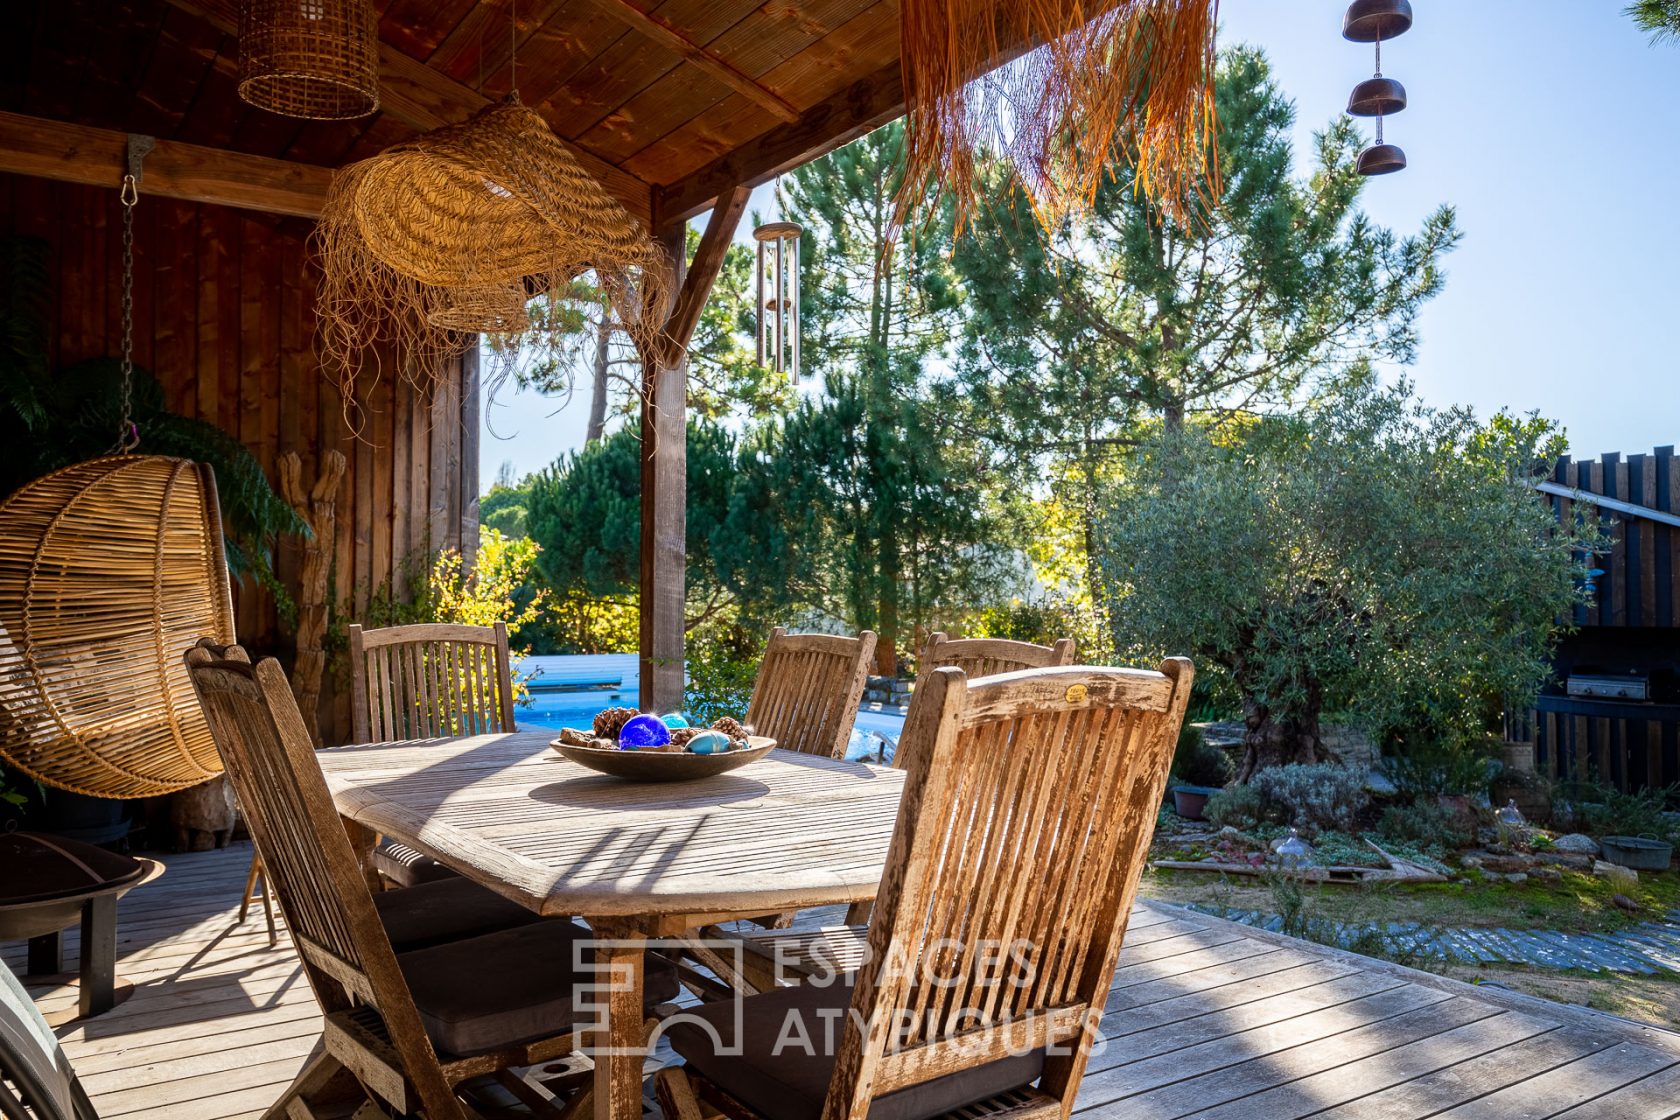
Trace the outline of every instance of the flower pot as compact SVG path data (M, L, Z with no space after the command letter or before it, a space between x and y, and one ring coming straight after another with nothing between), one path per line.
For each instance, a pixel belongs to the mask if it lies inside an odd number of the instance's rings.
M1603 836L1601 842L1603 858L1608 862L1634 870L1661 872L1667 870L1673 855L1672 844L1653 839L1622 836Z
M1218 787L1209 787L1184 785L1173 787L1172 791L1175 813L1186 820L1199 821L1204 819L1204 811L1208 798L1221 791Z

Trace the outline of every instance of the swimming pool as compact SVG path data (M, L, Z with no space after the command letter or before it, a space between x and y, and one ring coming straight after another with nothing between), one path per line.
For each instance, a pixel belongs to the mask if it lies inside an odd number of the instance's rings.
M598 655L594 656L551 656L524 658L514 668L530 680L530 704L517 708L514 719L521 728L588 728L596 714L612 706L639 707L634 655ZM877 757L881 748L879 736L895 746L905 719L896 709L859 711L847 755L852 758ZM619 679L617 687L595 688L573 688L566 681L593 681Z

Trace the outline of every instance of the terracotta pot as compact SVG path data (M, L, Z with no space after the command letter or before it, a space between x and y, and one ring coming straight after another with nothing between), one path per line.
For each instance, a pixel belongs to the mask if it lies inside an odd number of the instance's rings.
M1205 807L1209 798L1221 790L1217 787L1205 787L1184 785L1171 788L1176 814L1185 820L1202 821Z

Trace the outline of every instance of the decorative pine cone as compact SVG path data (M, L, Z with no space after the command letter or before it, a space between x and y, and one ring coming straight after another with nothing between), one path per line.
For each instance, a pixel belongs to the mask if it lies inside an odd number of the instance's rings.
M746 727L736 719L729 717L721 717L712 723L712 729L722 732L732 741L746 739L748 735Z
M696 735L700 734L703 728L689 727L672 729L671 736L672 744L684 748Z
M616 740L624 724L639 713L634 709L625 707L612 707L596 715L593 722L593 729L598 737Z

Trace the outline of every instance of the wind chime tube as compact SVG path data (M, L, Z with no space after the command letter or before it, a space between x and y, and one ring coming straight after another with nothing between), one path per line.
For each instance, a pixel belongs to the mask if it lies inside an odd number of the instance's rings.
M800 357L799 326L799 241L803 227L791 222L775 222L754 229L757 251L758 329L758 362L798 383Z

